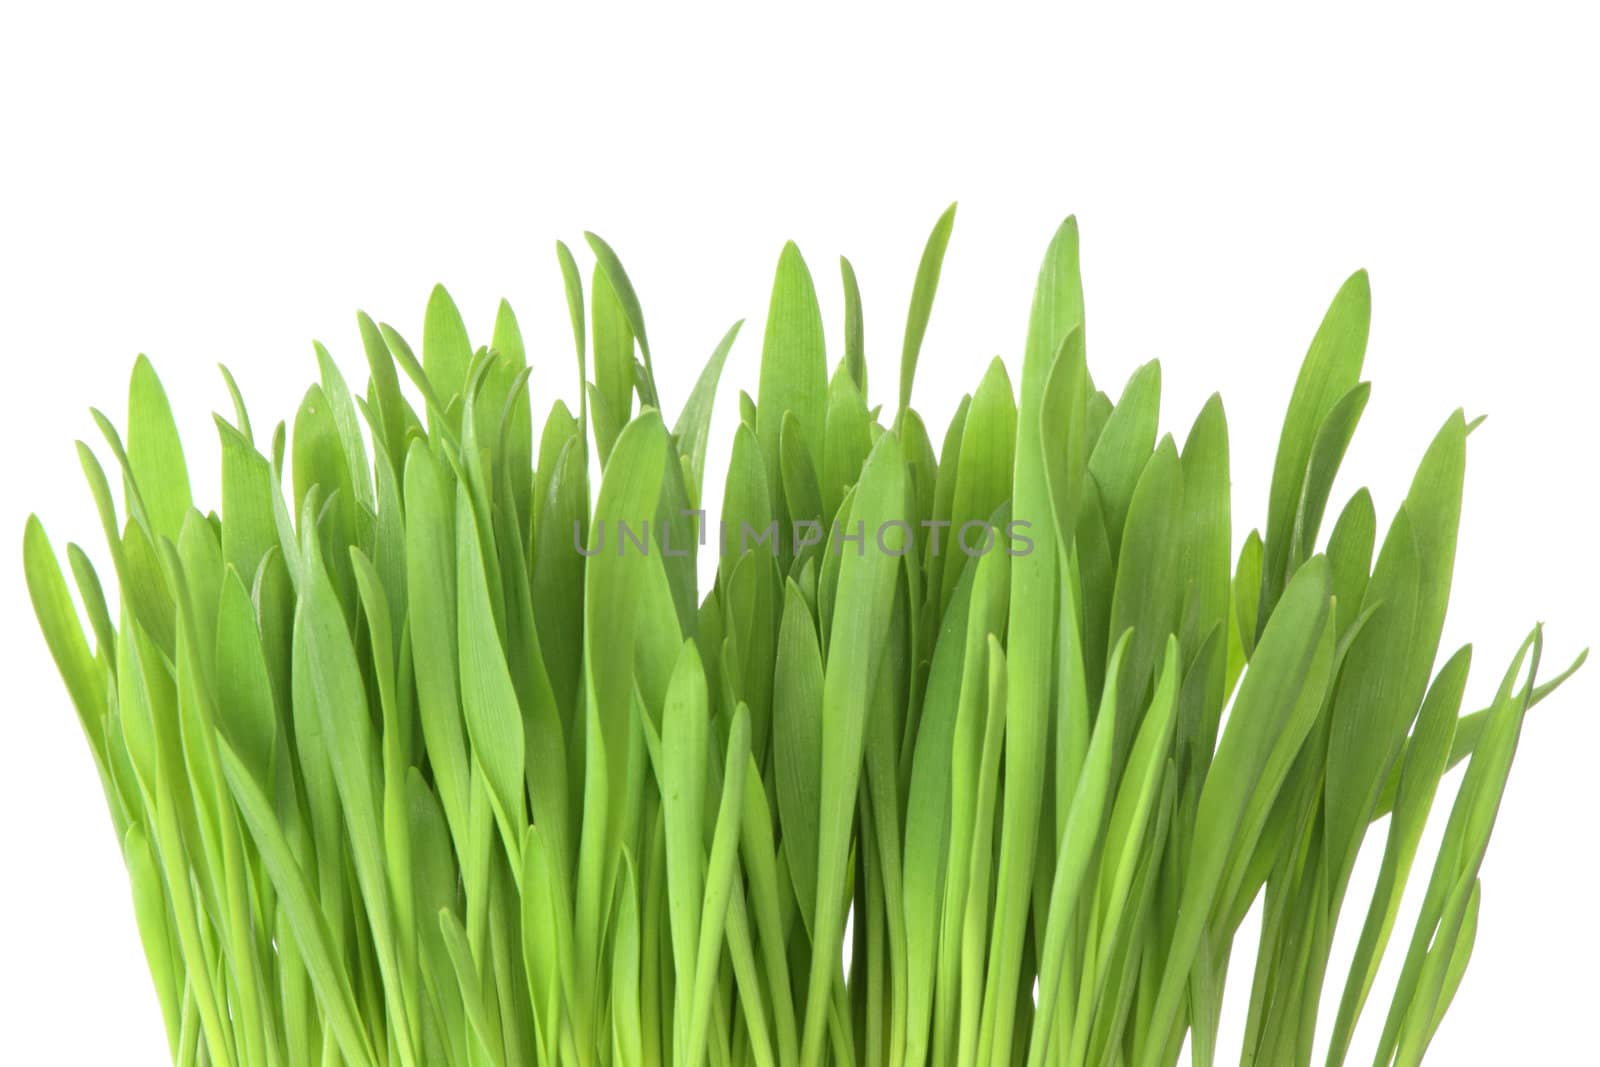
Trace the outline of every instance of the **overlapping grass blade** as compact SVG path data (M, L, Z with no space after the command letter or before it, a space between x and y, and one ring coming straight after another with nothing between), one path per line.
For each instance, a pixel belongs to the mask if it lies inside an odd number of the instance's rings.
M294 418L258 442L237 384L223 371L231 417L217 416L221 514L200 511L167 393L143 356L130 377L127 432L93 411L112 466L78 446L115 583L104 588L86 549L69 543L64 571L37 517L23 531L25 584L103 783L173 1061L234 1067L560 1064L564 1067L919 1067L1139 1065L1218 1062L1224 993L1248 1004L1242 1063L1308 1065L1323 1033L1330 1066L1346 1061L1449 767L1467 760L1379 1040L1378 1063L1417 1064L1437 1033L1486 919L1484 856L1527 713L1584 662L1541 680L1542 630L1532 632L1489 707L1462 715L1470 656L1464 648L1435 670L1460 526L1468 419L1447 417L1382 538L1372 495L1356 490L1323 535L1335 479L1371 391L1361 378L1371 307L1365 273L1345 282L1315 335L1288 402L1263 525L1235 521L1225 409L1211 396L1181 441L1164 432L1159 363L1138 367L1114 402L1089 374L1075 221L1064 222L1045 251L1016 383L997 357L936 439L910 401L955 207L935 222L914 280L891 416L870 400L861 289L843 259L843 350L830 378L821 305L798 247L784 246L771 290L755 399L742 392L717 521L702 511L715 396L739 323L715 347L674 419L663 411L640 296L611 246L589 233L590 287L571 248L556 246L579 372L579 408L539 394L521 324L502 300L486 347L473 347L457 304L436 286L422 316L420 358L394 327L356 316L369 382L355 391L326 346ZM1336 1015L1318 1026L1331 951L1370 826L1392 816ZM1246 913L1263 912L1250 987L1225 992Z

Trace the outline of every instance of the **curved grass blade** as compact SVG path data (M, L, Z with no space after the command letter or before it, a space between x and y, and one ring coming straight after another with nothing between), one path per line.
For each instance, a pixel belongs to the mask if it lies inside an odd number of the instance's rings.
M902 351L899 392L899 410L902 414L909 409L918 358L930 317L945 254L953 226L957 205L953 202L938 219L926 243L917 271L908 312ZM856 376L864 394L864 376Z
M677 446L686 463L686 476L691 506L698 507L702 496L704 466L714 401L723 366L743 324L742 318L732 325L715 347L686 401L673 430Z
M641 307L631 282L618 257L609 245L595 233L585 231L584 236L596 258L597 269L602 272L627 322L629 332L637 342L643 359L644 375L635 375L642 404L659 409L660 404Z
M861 296L854 268L846 257L840 256L840 267L845 303L845 324L843 365L861 395L867 395L867 371L864 348L864 327Z
M1365 353L1371 314L1370 287L1366 271L1358 271L1343 283L1314 336L1297 377L1280 436L1271 484L1263 559L1262 581L1256 639L1260 636L1289 577L1289 562L1297 512L1316 439L1333 408L1357 386Z
M129 417L127 439L127 457L130 476L137 485L154 533L176 541L185 516L193 506L186 461L167 395L149 360L141 354L135 362L129 385Z
M1445 770L1471 660L1470 646L1464 646L1441 668L1426 697L1401 772L1398 804L1391 823L1377 882L1344 989L1330 1041L1327 1061L1330 1067L1343 1062L1357 1020L1373 982L1399 908L1400 901L1439 782Z

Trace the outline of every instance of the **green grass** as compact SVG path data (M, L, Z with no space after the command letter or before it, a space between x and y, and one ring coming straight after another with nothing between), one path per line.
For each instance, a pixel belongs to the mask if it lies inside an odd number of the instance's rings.
M1160 366L1141 367L1113 402L1086 367L1076 224L1056 232L1039 273L1017 390L997 359L936 447L910 401L953 215L938 221L917 270L893 412L869 406L858 289L844 260L845 346L831 377L814 279L793 244L778 259L755 397L742 396L720 516L699 515L713 398L739 324L717 346L670 430L660 406L641 305L615 253L594 235L588 287L570 249L558 246L583 390L577 415L558 400L535 428L523 340L507 304L480 348L442 287L428 301L419 357L395 329L358 316L370 380L354 395L326 350L294 421L258 438L230 376L233 414L215 419L222 449L220 513L197 510L167 396L147 360L134 365L125 438L97 412L112 466L80 444L119 594L109 602L85 552L68 546L75 596L37 518L23 537L28 589L100 771L174 1062L225 1067L484 1065L1160 1065L1213 1062L1229 964L1253 958L1242 1064L1344 1063L1437 801L1449 814L1385 1013L1377 1063L1418 1063L1463 977L1480 914L1482 861L1526 712L1578 667L1536 685L1543 638L1535 627L1487 708L1462 714L1470 648L1440 657L1469 433L1460 410L1445 418L1385 534L1363 489L1329 517L1330 488L1369 395L1361 376L1371 306L1364 273L1344 284L1316 333L1287 406L1264 526L1235 541L1224 408L1213 396L1181 442L1159 432ZM1339 919L1361 930L1352 966L1328 973ZM1362 846L1383 849L1376 887L1349 892ZM1259 943L1236 945L1246 912L1261 903ZM1468 762L1453 802L1435 795L1448 768Z

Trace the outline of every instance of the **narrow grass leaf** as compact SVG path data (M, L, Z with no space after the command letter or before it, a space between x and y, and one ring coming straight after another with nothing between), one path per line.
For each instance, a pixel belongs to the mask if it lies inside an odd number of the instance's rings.
M1334 407L1357 385L1365 355L1371 312L1370 287L1366 271L1358 271L1344 282L1325 315L1302 362L1284 420L1274 464L1265 537L1257 640L1286 584L1296 516L1317 436Z
M129 418L127 438L127 456L131 478L138 486L154 533L176 541L184 517L193 505L186 461L167 395L150 361L141 355L135 362L129 385Z
M697 506L702 497L704 467L714 402L723 367L743 324L742 319L732 325L714 348L681 411L673 429L678 448L685 460L690 503Z
M926 243L915 277L902 348L899 396L899 409L902 413L909 408L918 358L931 314L943 261L955 219L956 204L952 203L938 219ZM857 384L864 390L864 381L858 378Z
M421 365L439 400L448 406L453 398L465 392L468 368L473 352L462 317L454 301L442 285L435 285L430 294L424 320Z
M784 414L792 411L798 421L815 468L823 471L822 445L828 408L828 393L824 333L812 277L797 247L792 241L784 247L777 266L764 336L757 397L757 431L767 463L769 482L777 485L780 437Z

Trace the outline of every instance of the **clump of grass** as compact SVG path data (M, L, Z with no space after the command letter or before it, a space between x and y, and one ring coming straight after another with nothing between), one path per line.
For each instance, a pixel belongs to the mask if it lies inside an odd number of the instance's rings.
M720 518L700 512L712 398L739 325L721 339L670 430L660 406L641 306L616 254L595 236L588 288L571 251L558 244L584 396L576 415L558 400L535 435L524 345L509 305L477 348L443 288L428 302L419 357L395 329L358 316L370 380L357 396L326 351L294 421L259 439L236 388L223 418L220 513L196 509L168 400L148 361L133 367L126 438L96 412L114 466L79 444L120 593L111 607L84 551L68 546L80 612L37 518L23 538L29 592L100 771L175 1063L219 1065L674 1065L1173 1064L1188 1041L1196 1064L1214 1063L1224 981L1247 910L1264 900L1241 1062L1268 1064L1345 1061L1445 771L1468 760L1382 1029L1377 1063L1420 1061L1463 975L1480 913L1480 867L1526 712L1573 671L1536 685L1543 640L1534 629L1486 709L1461 714L1470 649L1439 658L1470 423L1459 410L1445 419L1382 539L1370 496L1356 492L1321 536L1335 474L1362 412L1370 293L1363 273L1344 284L1315 335L1287 407L1265 521L1234 558L1227 425L1214 396L1181 442L1158 433L1159 366L1141 367L1113 402L1086 366L1076 226L1069 219L1048 245L1028 327L1018 392L996 360L936 449L910 395L955 209L939 219L917 272L893 414L869 406L858 290L845 261L845 348L831 377L812 275L792 244L779 257L755 397L742 396ZM1320 1015L1339 918L1363 924L1334 1019ZM1381 872L1369 898L1348 900L1356 855L1384 814Z

